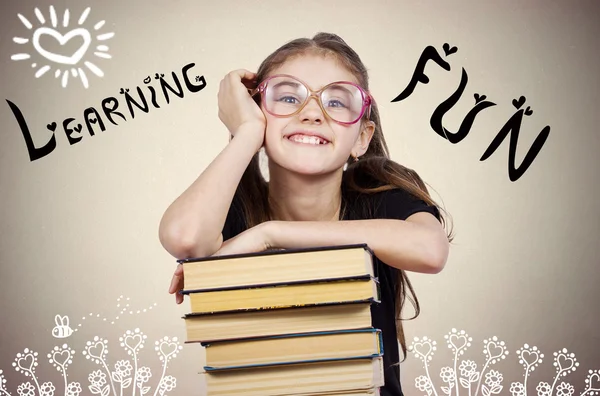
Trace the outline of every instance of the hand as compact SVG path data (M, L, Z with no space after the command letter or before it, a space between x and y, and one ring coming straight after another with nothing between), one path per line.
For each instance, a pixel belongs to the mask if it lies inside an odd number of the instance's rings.
M229 73L221 80L218 94L219 118L227 128L232 136L243 126L252 125L249 129L257 132L261 147L264 140L264 133L266 126L266 120L262 111L248 92L248 87L256 87L256 81L255 83L256 74L244 69L239 69Z
M176 269L173 276L169 290L169 294L175 294L176 298L176 303L180 304L184 301L184 296L178 292L183 289L184 278L183 269L183 265L179 264Z
M217 256L239 254L261 252L271 248L268 236L268 222L266 222L249 229L224 242L219 250L212 255Z

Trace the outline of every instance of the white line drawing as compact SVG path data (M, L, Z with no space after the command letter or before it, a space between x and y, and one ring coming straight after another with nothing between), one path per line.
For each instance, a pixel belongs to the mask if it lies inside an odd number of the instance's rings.
M138 367L140 362L138 354L143 347L147 337L138 327L132 331L128 329L119 340L120 344L133 358L133 362L127 359L117 361L110 370L108 359L108 340L95 336L92 340L87 341L82 353L88 360L100 365L100 369L95 370L88 375L88 388L91 393L96 395L107 396L111 393L115 396L123 396L124 390L131 387L132 396L139 390L139 395L145 395L153 388L149 383L154 383L155 387L154 396L164 396L176 387L176 378L171 375L166 375L168 364L184 348L176 337L164 337L155 342L155 349L162 364L162 374L153 381L151 369L147 366ZM17 395L22 396L53 396L59 393L60 386L49 381L41 383L35 371L38 366L38 353L26 347L22 352L17 354L12 364L15 370L23 374L32 380L21 383L17 387ZM66 344L56 346L46 355L49 364L53 365L63 376L64 396L78 396L83 393L81 382L69 381L67 372L69 367L75 359L76 352ZM6 385L7 381L2 370L0 370L0 396L11 396Z
M90 48L95 45L93 55L104 60L113 58L108 52L108 46L100 44L96 45L95 42L101 42L114 38L115 32L102 33L98 32L105 24L104 19L93 26L94 33L82 26L86 22L91 10L90 6L84 10L77 22L79 26L69 30L70 13L68 9L64 11L62 28L59 24L59 20L54 6L50 6L50 26L42 26L34 27L34 24L21 14L16 14L28 31L34 30L30 38L22 37L14 37L13 42L20 45L31 44L36 52L48 61L61 65L67 65L67 70L56 69L55 78L61 77L61 86L66 89L70 73L74 78L79 77L85 89L90 86L85 70L81 67L75 66L81 63L85 66L94 74L99 77L103 77L104 73L100 68L89 60L85 58ZM75 38L80 38L84 41L75 52L69 55L59 54L49 51L39 43L42 36L49 36L58 42L62 47ZM26 52L21 52L11 56L12 60L19 61L31 59L32 55ZM45 63L35 73L35 78L39 78L48 72L52 67ZM47 22L39 8L35 7L34 12L39 24L43 25ZM38 64L34 62L31 67L36 68Z
M67 344L63 344L62 347L55 346L53 351L47 355L50 364L52 364L57 370L63 374L64 385L65 389L68 389L67 373L67 369L70 364L72 364L75 353L73 349L69 348ZM43 394L43 389L40 389L40 394Z
M91 41L91 35L85 28L77 28L70 31L65 35L62 35L52 28L40 27L33 33L33 45L39 54L51 61L58 63L73 65L78 63L87 51ZM83 38L84 42L78 50L71 56L60 55L45 50L40 44L39 40L41 35L49 35L55 38L62 45L64 45L75 36L80 36Z
M496 370L485 371L491 366L506 358L509 352L505 342L500 340L495 336L484 340L483 352L485 360L482 370L478 372L478 364L472 360L464 359L459 362L459 356L463 356L467 348L472 345L472 340L464 330L459 331L452 329L445 337L448 347L454 351L453 367L446 366L441 368L440 377L444 385L439 388L445 395L459 395L459 388L466 389L468 396L499 394L506 387L501 384L504 380L503 374ZM544 360L544 354L535 346L525 344L516 351L518 363L524 367L523 382L517 381L511 383L507 388L512 396L525 396L534 394L538 396L573 396L575 392L575 387L569 383L559 380L576 370L580 366L574 354L565 348L553 353L553 365L556 370L556 374L551 382L541 381L535 386L535 394L527 382L531 374ZM415 380L415 387L429 396L438 396L438 392L430 372L430 363L436 348L436 341L426 337L421 338L415 337L408 350L424 363L425 375L418 376ZM598 370L589 370L585 383L585 387L578 396L591 396L600 395L600 369Z
M109 320L109 318L98 313L90 313L86 316L82 316L82 321L92 318L100 319L104 322L108 322L112 325L128 313L131 315L145 313L146 313L158 305L155 303L146 308L134 310L130 308L129 297L125 297L122 295L117 298L117 308L121 308L117 315L113 318ZM69 319L66 315L62 316L57 314L55 317L55 326L52 331L52 335L56 338L67 338L79 330L83 326L83 322L76 325L74 329L69 326Z
M73 329L69 325L69 318L66 316L55 315L55 321L56 325L52 331L52 335L56 338L66 338L73 334Z

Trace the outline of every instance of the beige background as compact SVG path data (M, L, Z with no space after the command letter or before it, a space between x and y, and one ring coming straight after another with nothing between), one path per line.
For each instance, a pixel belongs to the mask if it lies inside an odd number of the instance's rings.
M474 340L464 356L483 366L483 339L496 336L507 343L509 356L493 367L504 374L505 395L512 382L524 380L515 351L526 343L539 347L547 357L529 379L529 394L534 394L538 381L553 381L552 353L565 347L578 358L580 369L564 378L582 392L588 369L600 369L598 240L600 231L598 204L599 94L599 4L595 1L410 1L250 2L220 1L72 1L53 4L61 14L68 6L74 22L88 4L91 8L86 27L106 19L102 32L116 32L107 43L112 60L87 55L106 73L102 79L89 73L90 89L71 79L66 89L49 73L36 80L30 61L12 61L10 55L34 48L11 41L31 34L16 17L19 12L38 25L33 10L37 5L47 18L50 2L3 1L0 29L0 94L21 107L38 147L51 136L44 125L70 117L81 120L85 107L99 107L104 97L119 96L119 88L136 88L148 74L177 72L191 61L208 86L201 92L173 98L168 106L159 96L160 106L91 137L84 131L82 141L70 147L59 125L56 150L45 158L30 163L20 130L6 102L0 105L0 366L12 395L26 378L11 367L17 353L27 347L40 353L37 374L40 382L53 381L62 395L62 380L45 355L62 341L51 337L55 314L69 315L72 327L83 322L81 329L65 341L77 352L69 371L69 381L79 381L87 395L87 374L100 368L81 354L86 342L96 336L109 340L109 363L127 357L118 340L126 330L140 329L149 336L139 361L153 370L152 394L160 376L161 365L153 343L165 336L183 339L186 304L178 307L166 292L175 261L160 246L157 236L158 223L165 208L193 181L227 143L226 130L217 118L218 81L233 68L256 69L264 57L288 40L324 31L337 32L358 52L370 71L372 92L380 106L384 131L394 160L417 170L453 217L457 235L446 269L436 276L411 274L422 306L422 316L406 325L408 338L428 336L439 342L430 369L439 392L441 367L454 365L443 337L453 328L466 331ZM510 102L523 94L535 113L523 121L518 148L518 164L543 126L551 125L551 134L538 157L520 180L510 183L507 172L508 150L507 140L485 163L478 160L515 109ZM477 117L469 137L453 146L430 129L428 120L435 108L457 88L463 66L470 77L463 97L445 119L445 127L456 131L478 92L497 104ZM429 44L441 51L445 41L458 47L458 52L447 58L453 68L449 73L431 63L426 70L431 82L400 103L389 103L407 85L422 50ZM204 395L203 379L196 374L203 364L203 353L198 345L186 345L166 371L178 379L173 395ZM407 395L418 394L413 378L425 373L420 362L412 354L401 367L403 385ZM100 319L118 315L117 297L128 297L133 314L126 313L113 325ZM156 303L151 311L135 313Z

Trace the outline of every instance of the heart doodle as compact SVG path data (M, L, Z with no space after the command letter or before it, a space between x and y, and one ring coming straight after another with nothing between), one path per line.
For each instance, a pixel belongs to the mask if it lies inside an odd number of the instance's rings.
M48 129L53 132L54 132L57 126L56 122L52 122L51 124L47 124L47 129Z
M518 109L525 103L526 99L524 96L522 96L518 99L520 100L514 99L513 98L512 104Z
M574 360L562 354L559 354L557 360L558 367L560 371L568 370L574 367Z
M111 97L103 100L102 105L105 109L114 110L118 107L118 102L115 97Z
M94 124L98 121L97 120L96 118L89 118L89 120L88 118L89 122Z
M32 371L35 362L34 357L33 355L29 354L24 357L19 359L18 358L17 364L19 367L25 371ZM22 365L21 363L22 361L26 362L26 365Z
M536 352L530 352L526 350L522 352L522 359L526 362L528 366L530 366L534 364L538 361L539 357L539 354ZM531 358L535 355L534 359L532 361Z
M61 366L65 366L65 364L72 358L71 354L68 350L64 350L61 352L57 351L53 353L52 357L55 362Z
M443 46L443 50L444 50L446 56L450 55L458 51L456 46L450 47L451 46L447 43L446 42Z
M59 63L73 65L78 63L87 51L91 42L91 38L90 34L86 29L82 28L73 29L64 35L49 27L40 27L33 33L33 45L39 54L51 61ZM70 56L60 55L46 50L41 46L39 40L42 35L49 35L58 41L61 46L63 46L69 41L75 37L79 36L83 38L83 43L75 53Z
M138 334L134 335L130 335L126 336L124 341L126 346L133 350L135 350L139 347L142 342L142 336Z
M88 352L91 357L99 359L102 359L105 349L104 343L100 341L98 341L94 346L89 348ZM94 353L97 352L99 353Z
M487 344L486 349L489 355L489 359L495 359L501 357L504 351L504 349L500 346L498 346L495 342L491 341Z
M449 341L452 346L458 350L462 349L467 343L467 339L465 335L458 336L454 334L452 334L449 339ZM462 344L461 342L460 345L453 340L458 340L456 341L462 340Z
M590 386L589 390L597 391L600 390L600 374L596 373L593 373L589 378L589 382Z
M176 343L172 343L162 342L160 345L160 350L163 355L167 358L177 352L177 345Z
M474 97L476 101L476 105L477 104L486 99L487 98L486 95L482 95L480 96L477 92L476 94L475 92Z
M525 115L530 116L532 113L533 115L533 110L530 110L532 109L528 106L525 111L525 113L524 111Z
M413 347L413 348L416 352L424 357L427 357L430 353L432 349L432 348L431 344L427 343L415 343ZM419 350L419 347L425 347L423 346L427 346L427 351L425 354L424 352Z
M74 126L74 130L79 133L80 131L81 133L82 127L82 126L83 125L79 124L75 127Z

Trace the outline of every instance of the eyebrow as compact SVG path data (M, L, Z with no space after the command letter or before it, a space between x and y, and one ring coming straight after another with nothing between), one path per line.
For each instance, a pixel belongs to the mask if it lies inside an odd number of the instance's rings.
M341 85L343 84L341 83L338 82L338 83L331 86L327 89L331 89L334 88L338 90L342 90L346 92L351 95L353 94L349 89Z
M297 88L303 85L299 82L296 82L288 80L286 80L278 83L274 85L272 85L273 88L277 88L283 86L289 86L293 88ZM338 81L333 85L328 88L329 89L333 89L345 91L347 93L351 95L354 94L349 89L343 86L344 83L348 84L350 82L346 82ZM309 88L310 90L310 87L306 87Z
M272 86L274 88L276 88L282 86L289 86L295 88L296 88L302 85L300 83L287 80L278 83Z

